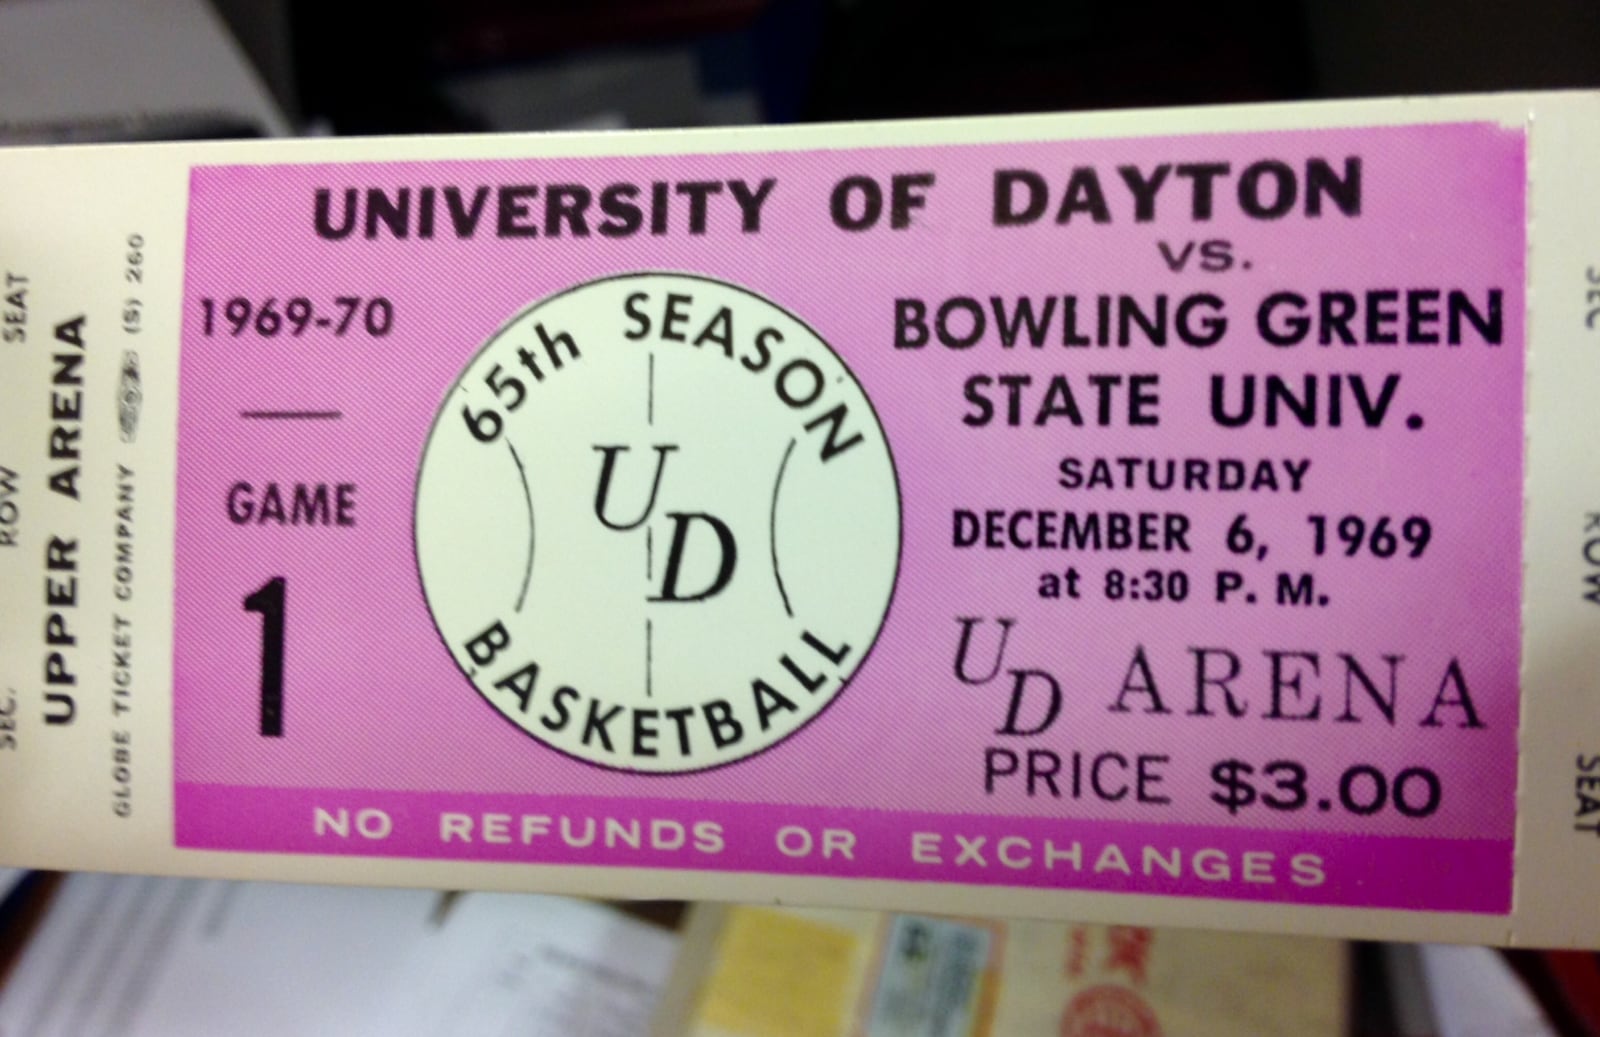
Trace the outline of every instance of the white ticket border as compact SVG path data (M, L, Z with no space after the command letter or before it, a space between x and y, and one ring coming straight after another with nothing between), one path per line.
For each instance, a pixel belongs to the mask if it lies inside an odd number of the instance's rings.
M1600 611L1580 596L1584 514L1600 510L1600 334L1584 332L1586 271L1600 259L1600 94L1550 93L796 127L613 134L469 136L0 150L0 277L8 264L39 273L33 335L74 306L86 307L95 336L85 430L101 444L115 444L114 367L124 347L139 348L146 404L136 447L100 448L83 475L84 499L70 509L32 493L18 549L0 549L0 697L10 686L26 709L20 749L0 754L0 863L34 867L363 884L558 892L599 896L736 900L1453 942L1600 947L1600 837L1575 830L1577 756L1600 753ZM189 173L192 165L598 156L808 150L1213 133L1484 120L1528 129L1530 183L1529 328L1523 663L1518 830L1513 913L1507 917L928 883L615 867L598 868L195 851L173 847L171 663L178 329ZM133 720L138 809L129 821L109 813L109 739L84 731L58 738L37 729L38 637L43 621L40 563L48 530L82 530L85 540L83 617L108 616L115 462L137 458L138 704ZM0 459L40 457L49 351L0 349ZM121 235L138 228L147 235L144 332L123 342L117 306L103 286L121 282ZM100 711L109 689L110 653L81 652L80 710ZM108 725L109 717L86 715L80 723Z

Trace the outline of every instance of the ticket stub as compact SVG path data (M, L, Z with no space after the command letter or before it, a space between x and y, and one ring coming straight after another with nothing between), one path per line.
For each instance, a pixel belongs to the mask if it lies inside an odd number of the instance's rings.
M811 903L1425 939L1600 946L1600 458L1593 421L1600 359L1600 96L1557 94L719 132L67 148L0 153L0 859L27 866Z

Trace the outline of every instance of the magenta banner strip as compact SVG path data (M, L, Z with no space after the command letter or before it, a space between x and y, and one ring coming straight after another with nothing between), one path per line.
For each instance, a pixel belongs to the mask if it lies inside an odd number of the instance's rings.
M1500 914L1510 911L1513 842L1506 840L1456 840L1251 830L1088 820L992 817L787 806L525 795L288 789L181 783L176 788L176 842L193 849L466 860L594 867L623 866L946 882L1139 894L1230 898L1269 902Z

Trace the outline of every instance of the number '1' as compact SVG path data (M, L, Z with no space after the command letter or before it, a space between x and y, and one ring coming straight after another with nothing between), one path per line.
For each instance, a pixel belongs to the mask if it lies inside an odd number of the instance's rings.
M283 577L275 577L243 599L244 610L262 615L262 637L260 683L260 734L264 737L282 737L283 669L285 637L285 618L286 582Z

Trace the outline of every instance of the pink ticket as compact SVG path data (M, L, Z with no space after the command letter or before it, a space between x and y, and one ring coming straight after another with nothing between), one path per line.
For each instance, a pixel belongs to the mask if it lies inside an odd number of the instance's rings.
M376 882L883 905L1496 942L1600 944L1600 913L1551 900L1590 894L1600 820L1600 471L1587 427L1600 377L1600 209L1580 186L1600 170L1595 97L1533 97L670 136L498 138L0 153L0 275L6 278L0 456L0 684L10 696L0 850L15 863Z

